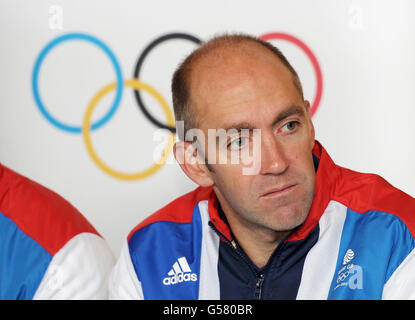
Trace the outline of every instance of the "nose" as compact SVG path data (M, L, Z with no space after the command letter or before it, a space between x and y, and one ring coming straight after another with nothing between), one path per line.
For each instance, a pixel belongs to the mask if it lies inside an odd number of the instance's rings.
M286 156L286 151L283 144L277 140L273 134L263 135L261 151L261 169L260 173L264 175L279 175L285 172L289 166L289 162Z

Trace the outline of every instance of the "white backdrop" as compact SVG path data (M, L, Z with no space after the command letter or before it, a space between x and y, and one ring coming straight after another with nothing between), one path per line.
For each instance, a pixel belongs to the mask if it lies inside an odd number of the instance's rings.
M135 181L126 181L113 178L98 168L87 153L81 134L70 133L53 126L40 112L33 95L32 76L35 61L46 44L62 35L77 32L88 34L103 41L117 58L124 80L132 78L137 59L147 45L161 35L176 32L191 34L203 40L219 33L236 31L259 35L271 32L282 32L297 37L310 48L318 60L323 74L322 99L313 118L316 129L316 136L338 164L359 171L377 173L408 194L415 196L415 125L415 105L413 97L415 73L415 1L328 0L260 1L220 0L203 1L181 0L168 1L156 0L149 1L81 0L60 1L0 0L0 162L59 193L79 209L108 241L117 256L123 240L129 231L144 218L176 197L193 189L195 185L183 174L177 164L167 164L148 178ZM40 94L48 112L60 122L80 126L89 101L102 87L116 80L111 61L98 47L84 41L67 41L55 46L46 56L39 71L38 85ZM161 143L153 140L153 134L157 128L147 120L138 108L131 88L124 87L122 100L117 111L105 125L90 134L96 151L107 164L120 171L133 172L151 166L154 148ZM152 85L164 96L171 106L170 79L174 68L195 45L189 41L172 40L155 47L144 62L140 80ZM286 55L298 71L308 99L313 100L317 85L311 62L300 48L288 41L273 41ZM95 121L108 112L116 92L112 92L102 99L93 117ZM149 112L162 122L166 121L159 104L143 93Z

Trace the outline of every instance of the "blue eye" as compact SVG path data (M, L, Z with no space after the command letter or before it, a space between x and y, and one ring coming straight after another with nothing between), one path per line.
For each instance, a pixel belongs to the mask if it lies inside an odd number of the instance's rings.
M299 124L299 122L297 121L291 121L287 123L283 126L283 128L287 128L288 131L294 131Z
M228 147L231 147L233 149L238 149L242 148L246 145L248 141L248 137L239 137L231 141L228 145Z

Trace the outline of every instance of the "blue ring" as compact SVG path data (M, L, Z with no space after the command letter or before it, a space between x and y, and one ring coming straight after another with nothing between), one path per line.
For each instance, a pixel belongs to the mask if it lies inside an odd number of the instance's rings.
M91 130L97 129L106 123L114 114L120 103L123 90L123 79L120 66L115 56L109 48L100 40L90 35L81 33L69 33L56 38L47 44L42 50L36 60L35 63L32 75L32 88L35 101L42 114L51 124L60 129L72 133L81 133L83 127L79 126L74 126L65 124L57 120L53 117L50 114L46 109L40 97L38 86L38 79L40 67L46 56L52 48L65 41L74 40L80 40L90 42L103 50L110 59L116 72L117 84L116 96L110 109L100 120L91 125Z

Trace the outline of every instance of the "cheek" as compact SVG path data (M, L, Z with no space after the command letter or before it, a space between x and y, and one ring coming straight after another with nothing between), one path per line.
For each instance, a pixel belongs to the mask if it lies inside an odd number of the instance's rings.
M312 162L312 150L314 146L314 140L309 137L310 136L304 136L301 140L296 143L289 145L286 146L286 156L292 161L301 164L301 162L303 167L308 165L311 160L311 164Z
M297 176L303 183L313 184L314 179L315 175L315 169L311 150L305 147L300 148L292 148L291 152L290 161L289 160L290 166L290 175Z
M306 149L299 144L298 145L294 145L287 148L286 152L286 156L289 160L289 163L293 166L297 168L297 167L301 167L301 164L306 157L306 153L305 151Z
M227 166L223 165L215 165L215 183L217 186L223 193L240 195L243 196L247 194L249 189L252 182L253 176L247 175L242 175L242 167L238 165L231 165Z

